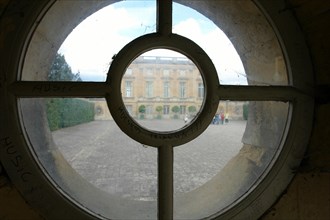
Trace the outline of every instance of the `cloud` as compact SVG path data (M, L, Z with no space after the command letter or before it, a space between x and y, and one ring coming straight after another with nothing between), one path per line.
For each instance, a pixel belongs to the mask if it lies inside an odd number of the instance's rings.
M96 79L105 78L112 56L117 53L129 42L137 37L147 33L155 31L155 25L156 21L155 14L155 6L145 6L125 7L125 4L119 4L115 3L102 9L92 15L86 19L72 31L61 47L60 52L64 54L67 61L74 72L80 71L82 78L92 79L94 75ZM244 73L244 69L240 59L235 49L225 34L210 21L207 19L201 19L200 15L195 17L190 13L184 13L190 16L185 18L181 17L179 21L174 21L173 31L194 41L204 49L214 63L219 74L221 83L228 84L246 84L246 79L237 73ZM153 50L145 54L148 55L179 56L182 55L166 50ZM205 22L209 22L208 28L204 28Z
M140 9L136 8L131 10L120 7L115 8L112 4L93 14L87 18L74 29L61 46L59 52L63 54L74 72L80 71L83 78L86 74L90 80L92 75L105 75L108 70L112 57L129 42L140 35L144 34L148 25L149 25L151 15L148 16L152 10L149 8ZM119 34L127 30L135 30L133 34ZM132 11L139 11L139 13L132 13ZM145 16L141 16L144 12Z
M188 18L180 22L174 26L173 32L177 33L188 38L192 40L200 46L208 55L214 64L218 73L220 80L221 84L246 84L246 78L244 77L245 73L243 65L237 52L231 42L227 37L224 32L215 26L211 29L205 30L202 29L202 25L205 21L192 18Z

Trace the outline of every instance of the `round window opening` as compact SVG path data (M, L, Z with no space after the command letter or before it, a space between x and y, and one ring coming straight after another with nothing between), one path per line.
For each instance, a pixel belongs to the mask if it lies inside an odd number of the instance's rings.
M204 100L204 85L202 77L197 66L187 57L179 53L170 50L162 49L148 51L141 55L132 62L127 68L121 83L121 92L124 104L130 116L139 124L147 129L154 131L173 131L178 130L190 124L199 113Z
M14 118L19 114L20 122L17 130L23 130L24 138L17 146L27 149L37 163L30 162L48 178L36 181L51 192L55 203L65 211L53 214L59 217L98 217L112 219L193 219L222 217L233 218L257 218L277 199L273 192L280 193L292 177L289 167L297 162L287 161L299 155L298 148L289 126L296 126L296 133L309 124L298 127L299 115L307 116L300 110L311 100L296 89L295 74L286 63L292 63L293 57L287 56L293 51L281 49L281 43L285 37L279 38L261 11L263 6L252 1L159 1L124 1L112 4L92 1L57 1L47 8L42 19L31 33L31 37L22 38L27 46L20 61L20 71L9 89L13 113L7 112ZM276 185L273 181L279 174L281 183ZM40 206L43 214L47 216L47 209ZM29 195L22 193L29 200Z

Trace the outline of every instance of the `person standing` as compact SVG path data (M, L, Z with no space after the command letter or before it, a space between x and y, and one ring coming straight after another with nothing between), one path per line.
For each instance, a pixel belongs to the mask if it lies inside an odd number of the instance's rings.
M225 124L224 123L225 116L223 112L222 112L220 116L221 118L221 124Z
M184 119L184 123L187 123L188 121L188 116L189 115L185 114Z

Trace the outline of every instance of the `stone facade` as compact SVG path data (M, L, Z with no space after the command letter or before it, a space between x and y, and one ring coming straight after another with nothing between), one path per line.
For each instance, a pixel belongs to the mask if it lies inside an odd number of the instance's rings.
M122 82L122 97L127 110L133 118L162 119L171 119L184 118L185 116L192 117L197 114L203 102L204 94L204 87L202 77L198 69L190 59L183 57L140 56L131 63L123 77ZM232 120L241 120L243 117L243 106L244 102L240 102L220 101L217 114L223 113L228 115ZM104 100L95 100L95 120L105 120L112 119L107 106ZM143 113L138 109L145 106L145 112ZM173 111L176 107L178 112Z

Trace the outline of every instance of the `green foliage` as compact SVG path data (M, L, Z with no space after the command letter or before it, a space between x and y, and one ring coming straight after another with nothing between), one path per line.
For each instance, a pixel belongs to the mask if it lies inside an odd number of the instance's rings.
M178 106L174 106L171 108L172 112L177 113L180 111L180 107Z
M47 115L49 126L52 131L58 129L76 125L94 120L94 104L85 100L79 99L69 99L53 98L47 100L46 104L47 110ZM64 55L57 53L48 75L48 81L81 81L80 73L73 74L71 68L66 61Z
M246 120L248 119L249 105L250 104L246 103L244 104L243 105L243 119Z
M163 108L162 106L157 106L156 109L157 112L160 113L162 112Z
M189 106L188 108L188 112L191 113L193 113L197 111L196 107L194 106Z
M72 72L71 68L67 62L66 61L64 55L57 53L55 57L54 61L51 67L50 71L48 75L48 80L51 81L82 81L79 72L75 74L73 73Z
M173 106L171 109L172 112L175 113L173 117L173 119L177 119L180 117L176 114L180 111L180 107L178 106Z
M84 123L89 122L94 120L94 103L85 100L79 99L71 99L54 98L47 100L46 107L47 105L47 115L49 126L51 131Z
M139 113L143 113L142 114L146 112L146 106L144 105L140 105L138 109Z
M61 128L61 123L62 119L61 118L60 109L62 105L62 103L61 99L57 98L53 98L46 101L47 115L47 116L49 127L51 131L56 130Z

